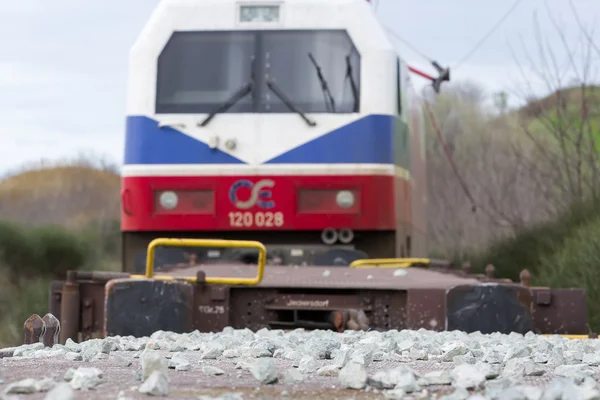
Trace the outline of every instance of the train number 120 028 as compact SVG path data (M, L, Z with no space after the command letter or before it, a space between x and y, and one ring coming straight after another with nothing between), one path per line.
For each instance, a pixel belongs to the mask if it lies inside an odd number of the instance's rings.
M237 211L228 213L229 221L230 226L235 227L280 227L284 225L284 216L282 212L258 212L254 213L250 212L243 212Z

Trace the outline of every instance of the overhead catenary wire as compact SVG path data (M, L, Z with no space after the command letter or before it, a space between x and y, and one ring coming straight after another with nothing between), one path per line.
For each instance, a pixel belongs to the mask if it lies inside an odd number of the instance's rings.
M429 57L414 46L404 39L398 34L390 28L384 25L382 26L395 38L403 43L414 52L424 59L430 63L432 63L433 59Z
M456 70L459 67L471 57L489 38L509 17L523 0L515 0L511 6L492 27L475 45L469 52L458 61L452 69ZM405 39L403 38L392 29L384 25L382 26L395 38L400 41L425 60L432 64L433 59L422 52ZM379 6L379 0L376 5Z
M476 44L453 68L455 70L471 57L487 40L507 19L522 1L523 0L516 0L507 11L502 16L492 27Z
M428 117L445 154L447 160L465 195L469 200L471 207L471 211L475 214L478 209L484 212L489 218L494 218L485 208L478 205L467 184L457 167L443 137L442 132L428 100L425 95L423 97L425 109ZM502 24L512 13L523 0L516 0L508 10L484 36L456 65L453 69L455 69L471 57L485 42ZM422 58L435 65L435 61L419 50L387 26L382 26L395 38L403 43Z

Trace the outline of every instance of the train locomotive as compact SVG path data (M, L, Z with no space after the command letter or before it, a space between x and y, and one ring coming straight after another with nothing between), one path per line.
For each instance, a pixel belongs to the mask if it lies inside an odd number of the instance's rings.
M564 334L588 334L585 290L531 287L525 279L519 283L459 271L427 257L426 188L424 117L418 99L411 89L409 73L429 76L408 66L399 55L367 0L162 0L131 50L124 164L122 171L122 271L69 271L65 280L53 282L50 291L50 312L43 319L36 314L25 322L25 343L80 340L109 335L147 336L158 330L179 332L220 330L227 327L257 329L417 329ZM434 64L440 75L431 79L436 89L450 74Z
M311 262L333 248L350 249L376 257L427 257L425 154L423 116L409 84L409 71L366 0L248 2L207 0L162 1L131 50L122 198L123 261L127 271L140 271L148 244L156 237L253 238L288 254L301 244Z

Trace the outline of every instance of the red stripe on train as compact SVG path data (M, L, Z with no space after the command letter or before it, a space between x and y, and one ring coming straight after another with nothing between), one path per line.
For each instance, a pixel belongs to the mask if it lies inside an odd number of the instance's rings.
M127 193L127 208L122 210L122 231L134 231L259 230L321 230L329 227L337 229L346 228L357 230L394 230L398 222L410 223L410 185L406 179L390 176L360 176L246 176L146 177L123 177L122 193Z

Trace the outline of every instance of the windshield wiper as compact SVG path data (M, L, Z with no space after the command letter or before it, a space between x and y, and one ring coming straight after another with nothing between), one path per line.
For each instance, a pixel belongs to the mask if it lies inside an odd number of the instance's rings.
M250 81L239 89L228 99L220 106L208 115L199 125L203 127L207 125L217 114L226 112L238 102L252 92L254 87L254 82Z
M274 92L277 97L292 111L300 115L303 120L310 126L316 126L316 122L313 121L307 117L305 113L296 106L281 90L273 81L267 79L266 84L269 89Z
M323 76L321 69L319 65L316 61L312 54L309 51L308 55L316 70L318 78L321 84L322 89L326 104L328 102L331 107L331 111L335 113L335 101L329 89L327 82ZM329 109L328 107L328 111L330 111Z
M217 114L226 112L238 102L253 91L255 83L255 59L253 56L251 60L250 73L250 81L239 89L228 99L221 105L212 112L198 125L202 127L206 126Z
M353 70L349 55L347 55L346 58L346 63L347 67L346 72L346 78L349 78L351 86L351 88L354 100L354 107L353 112L358 112L358 90L352 74Z

